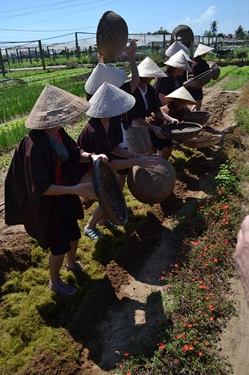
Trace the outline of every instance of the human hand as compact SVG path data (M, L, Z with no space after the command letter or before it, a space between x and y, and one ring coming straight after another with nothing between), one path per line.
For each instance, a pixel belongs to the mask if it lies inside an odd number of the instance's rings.
M133 38L130 42L130 46L126 48L126 52L128 59L133 58L135 55L137 51L137 44L135 40Z
M99 159L102 159L104 163L105 162L108 162L108 157L104 154L99 154L95 155L97 154L92 154L92 157L91 155L93 162L94 162Z
M74 190L76 195L91 199L97 200L97 198L94 192L93 185L90 183L80 183L74 186Z
M104 63L104 56L103 55L99 55L99 63Z
M171 118L170 123L173 124L178 124L179 122L179 120L175 118Z
M158 160L159 160L157 156L149 156L141 155L140 157L136 159L136 165L143 168L152 168L158 164Z

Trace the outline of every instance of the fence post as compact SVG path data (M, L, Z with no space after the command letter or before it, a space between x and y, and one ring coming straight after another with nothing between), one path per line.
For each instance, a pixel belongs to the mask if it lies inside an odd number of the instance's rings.
M5 77L5 69L3 60L2 56L1 47L0 49L0 65L3 77Z
M80 53L79 49L78 40L77 32L75 32L75 36L76 46L77 57L80 58Z
M42 62L43 70L46 70L44 59L43 53L41 40L38 41L39 45L39 49Z
M31 66L32 64L32 60L30 48L28 48L29 58Z

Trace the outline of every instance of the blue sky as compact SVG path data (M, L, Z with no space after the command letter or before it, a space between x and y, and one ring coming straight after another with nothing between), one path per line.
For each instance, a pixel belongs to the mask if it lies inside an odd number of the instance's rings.
M224 0L195 2L179 0L175 1L151 0L52 0L12 0L8 1L2 1L0 16L0 42L7 41L29 41L38 39L59 43L74 39L74 32L96 33L98 22L104 12L111 10L122 16L128 25L129 33L142 33L153 32L163 27L170 32L180 24L185 24L192 28L195 35L203 35L204 31L210 29L210 25L214 20L218 22L218 31L226 34L233 33L239 25L243 26L244 30L249 31L249 0L230 1Z

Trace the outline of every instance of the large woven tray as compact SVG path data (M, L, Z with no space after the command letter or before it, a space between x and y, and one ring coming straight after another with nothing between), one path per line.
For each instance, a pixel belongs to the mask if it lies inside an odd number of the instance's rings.
M127 223L128 219L128 211L124 197L118 180L114 171L111 167L109 163L105 163L102 159L98 159L95 163L92 175L93 179L93 185L95 193L99 200L99 204L107 218L117 225L123 225Z
M210 147L220 142L222 138L222 135L216 134L201 134L196 137L184 140L183 143L183 145L190 148L194 148L198 149L201 148Z
M96 41L99 54L104 56L104 62L112 61L118 58L122 53L125 49L126 45L128 41L128 28L126 23L122 17L115 13L111 11L106 11L103 15L100 20L97 28Z
M154 156L158 162L156 165L150 168L144 168L136 166L133 167L129 170L127 178L127 184L133 196L137 199L142 202L151 204L163 202L170 195L173 190L175 184L176 178L176 173L174 168L170 162L158 156Z
M184 115L184 120L187 122L192 122L197 123L201 125L202 125L206 124L211 114L210 112L206 111L196 111L192 112L187 112L185 116Z
M211 69L207 71L202 73L199 75L184 82L183 85L186 88L197 89L201 88L208 83L213 79L213 72Z
M165 137L165 138L170 139L177 140L181 140L194 137L195 136L202 130L202 125L196 123L188 122L180 122L182 123L174 124L167 124L162 126L161 129Z

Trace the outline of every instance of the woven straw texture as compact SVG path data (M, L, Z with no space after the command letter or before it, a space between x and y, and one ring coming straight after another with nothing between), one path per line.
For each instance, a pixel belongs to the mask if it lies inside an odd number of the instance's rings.
M125 49L128 39L128 28L126 23L122 17L112 11L108 11L104 13L99 22L97 29L96 41L99 54L104 56L105 62L114 60L118 58L122 53Z
M128 220L128 212L125 200L118 180L114 171L111 167L109 163L105 163L102 159L98 159L94 165L94 168L92 176L93 178L93 184L96 196L98 197L100 206L104 213L107 218L117 225L124 225Z
M137 199L142 202L151 204L163 202L170 195L174 188L176 179L176 175L175 170L171 163L161 157L157 157L158 163L155 167L151 168L143 168L135 166L129 170L127 178L127 184L133 196Z
M184 115L184 120L187 122L192 122L197 123L201 125L202 125L206 124L211 114L210 112L206 111L196 111L192 112L187 112L185 116Z
M179 25L172 31L171 36L171 44L173 44L173 42L177 40L178 41L185 45L185 46L189 48L194 41L194 35L192 30L189 26L183 25Z
M202 73L199 75L193 78L191 78L183 83L183 86L187 88L197 89L201 88L208 83L213 79L213 72L211 69L207 71Z
M220 142L222 138L222 135L216 134L201 134L194 138L187 139L183 141L184 146L191 148L203 148L212 146Z
M161 131L162 131L166 139L182 140L194 137L195 136L202 130L202 125L196 123L188 122L180 122L182 123L174 124L170 124L164 125L161 127Z
M76 96L61 89L54 86L48 84L46 85L37 101L34 106L26 122L26 127L33 129L45 129L52 128L63 125L63 124L67 124L74 120L86 112L89 108L89 103L84 99Z

